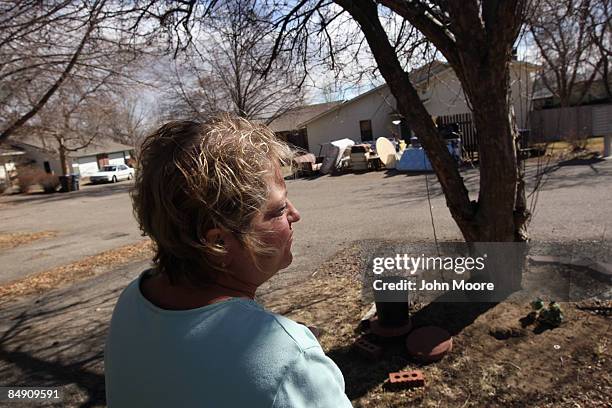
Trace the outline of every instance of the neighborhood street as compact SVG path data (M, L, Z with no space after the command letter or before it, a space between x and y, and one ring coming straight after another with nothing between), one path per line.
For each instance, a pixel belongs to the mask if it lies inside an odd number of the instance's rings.
M3 302L0 308L0 331L3 341L0 350L0 376L9 384L59 384L65 395L64 406L104 406L104 345L112 310L121 291L147 267L147 261L135 260L127 264L78 282L33 296ZM317 279L310 279L312 272L340 249L343 256L337 266L341 275L347 271L346 243L371 238L400 240L405 242L432 241L432 232L424 175L389 174L380 172L287 181L288 193L302 214L302 220L295 225L294 262L288 269L277 274L258 291L258 300L263 303L285 298L291 289L299 291L310 282L317 284ZM63 195L4 198L0 205L3 231L56 230L58 236L0 252L0 261L3 265L1 277L6 281L34 273L51 265L73 261L87 254L93 254L115 245L120 246L140 239L130 208L127 182L116 185L86 186L81 192ZM609 215L609 204L612 200L612 161L601 161L596 163L555 167L544 184L539 198L540 210L536 212L531 230L532 237L538 241L610 240L612 221ZM436 182L428 176L438 239L460 239L459 234L448 213ZM313 316L306 313L305 321L318 325L329 331L337 322L327 322L316 305L305 308L313 311ZM552 332L539 338L538 342L559 343L557 334ZM469 185L474 188L476 172L472 170L463 173ZM33 222L32 214L45 214L44 223ZM47 263L26 259L43 253ZM536 169L532 164L527 170L531 180ZM323 310L336 300L332 299L320 305ZM357 380L347 376L348 384L355 384ZM596 341L604 334L591 335ZM20 260L12 261L16 253Z
M426 177L428 181L436 233L439 240L462 239L447 209L435 175L411 174L380 171L360 174L349 173L338 176L287 180L288 195L300 212L303 220L295 224L294 263L275 280L276 284L300 276L307 276L314 268L348 242L366 239L407 239L415 241L433 241L432 223L428 207ZM128 192L132 182L122 182L117 184L85 186L78 192L51 195L5 196L0 199L0 222L2 232L26 232L55 231L57 235L14 248L0 250L0 284L8 282L142 239L133 216ZM553 167L544 180L530 230L531 237L538 241L594 240L609 239L612 232L612 219L609 215L609 207L612 202L612 160ZM463 174L471 192L477 189L477 170L468 169ZM536 160L532 158L527 167L527 179L532 187L537 169Z

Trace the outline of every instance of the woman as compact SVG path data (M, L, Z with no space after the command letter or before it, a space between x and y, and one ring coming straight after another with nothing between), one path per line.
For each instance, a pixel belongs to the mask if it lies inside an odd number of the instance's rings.
M318 342L306 327L264 309L253 300L257 288L277 272L291 263L292 224L300 220L300 215L288 198L279 163L290 161L291 151L270 132L243 119L221 116L202 124L188 121L167 123L143 142L133 195L135 214L142 230L155 244L154 268L145 272L124 290L115 308L106 345L105 366L107 404L111 407L337 407L351 406L344 392L344 381L338 368L323 352Z

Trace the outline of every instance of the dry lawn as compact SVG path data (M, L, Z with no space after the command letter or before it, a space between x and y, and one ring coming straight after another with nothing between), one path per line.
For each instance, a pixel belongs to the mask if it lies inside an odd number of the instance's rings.
M557 328L540 332L532 326L523 327L519 320L530 312L530 305L505 302L498 304L436 304L416 307L411 311L413 327L432 325L444 327L453 334L454 350L440 362L424 366L411 362L404 348L403 339L380 344L386 352L378 363L365 360L351 348L358 335L355 331L361 317L371 306L361 303L359 273L362 254L358 245L354 245L322 265L312 280L269 294L260 300L269 308L306 324L316 326L323 331L320 340L326 352L339 366L344 374L347 394L356 407L403 407L412 406L435 407L523 407L527 406L550 407L609 407L612 400L612 352L609 306L603 308L609 315L602 315L578 309L575 303L562 303L567 321ZM388 391L385 385L389 372L416 368L423 370L426 380L425 388L403 391ZM513 335L500 341L491 335L503 328Z
M564 157L572 153L576 145L583 146L586 152L599 153L603 154L603 137L594 137L592 138L577 140L573 143L569 141L562 141L541 145L542 147L546 147L546 154L556 157Z
M49 238L53 237L57 235L57 231L39 231L41 232L27 233L5 232L0 232L0 250L11 249L23 245L27 244L40 239Z
M75 262L50 269L29 277L0 286L0 299L4 301L31 294L36 294L89 278L104 272L108 270L137 260L149 258L153 255L150 240L144 240L137 243L124 246L87 257Z

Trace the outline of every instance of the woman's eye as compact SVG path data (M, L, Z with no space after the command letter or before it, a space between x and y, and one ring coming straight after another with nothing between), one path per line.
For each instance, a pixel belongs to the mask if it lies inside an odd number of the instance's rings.
M276 216L279 217L285 214L286 208L287 210L287 205L285 204L284 206L277 211Z

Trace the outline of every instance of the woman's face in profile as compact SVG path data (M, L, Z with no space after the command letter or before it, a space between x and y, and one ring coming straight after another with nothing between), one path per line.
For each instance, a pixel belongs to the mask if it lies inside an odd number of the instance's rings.
M268 184L270 188L267 202L262 209L254 218L252 222L252 230L266 247L274 250L274 254L269 256L257 256L257 263L259 268L244 264L239 259L246 260L252 257L246 256L239 256L234 258L236 269L249 275L248 279L252 284L260 285L279 271L289 266L293 258L291 250L293 233L292 224L300 220L300 214L287 197L287 190L279 168L275 172L270 174Z

